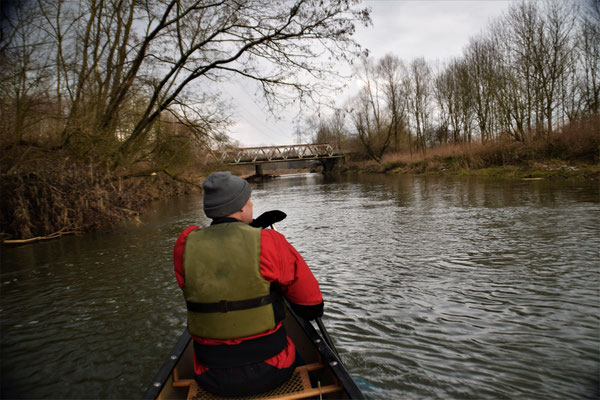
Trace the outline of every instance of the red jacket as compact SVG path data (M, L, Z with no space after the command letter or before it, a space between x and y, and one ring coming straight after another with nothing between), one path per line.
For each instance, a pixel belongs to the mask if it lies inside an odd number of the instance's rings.
M272 229L262 229L261 234L260 263L260 271L263 278L268 281L277 284L288 301L297 306L321 306L322 311L322 295L317 281L304 260L291 244L289 244L283 235ZM185 279L183 269L183 257L187 235L199 227L191 225L178 238L174 247L174 266L176 278L180 288L184 286ZM286 368L291 366L295 359L295 346L288 336L287 346L280 354L264 361L277 368ZM246 340L271 334L281 328L281 321L274 329L254 336L245 338L224 340L206 339L198 337L192 338L200 344L207 345L238 344ZM209 369L197 361L195 356L194 361L195 372L198 376Z

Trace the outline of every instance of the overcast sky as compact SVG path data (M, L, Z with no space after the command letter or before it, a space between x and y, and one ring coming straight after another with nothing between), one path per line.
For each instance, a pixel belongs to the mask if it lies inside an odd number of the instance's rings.
M358 27L355 38L376 60L388 53L392 53L407 63L417 57L424 57L429 61L438 60L443 61L462 54L462 49L467 45L469 38L475 36L490 24L488 22L498 17L510 6L511 0L367 0L362 3L371 8L372 27ZM225 95L233 96L234 114L238 123L230 128L228 135L245 146L281 145L294 143L293 130L293 119L298 110L283 111L277 118L269 115L263 111L264 106L254 98L254 89L247 84L239 83L232 88L225 88Z

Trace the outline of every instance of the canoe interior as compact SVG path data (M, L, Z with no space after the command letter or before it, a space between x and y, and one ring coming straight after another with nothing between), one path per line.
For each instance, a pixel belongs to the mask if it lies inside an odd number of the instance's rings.
M306 364L322 363L323 368L310 372L314 380L322 387L333 385L340 385L341 391L327 394L327 399L365 398L362 394L337 357L310 323L305 321L299 322L296 316L287 309L284 323L288 334L295 344L298 352ZM171 399L187 399L189 386L194 379L193 366L193 348L187 328L181 336L170 357L161 368L153 383L145 394L144 398L154 398L162 400ZM182 384L186 387L176 387ZM174 377L173 370L176 372Z

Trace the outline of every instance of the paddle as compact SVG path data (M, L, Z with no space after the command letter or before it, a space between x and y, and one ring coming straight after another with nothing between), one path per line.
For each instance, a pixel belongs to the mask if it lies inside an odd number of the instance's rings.
M254 227L258 227L265 228L270 227L273 229L275 229L273 225L274 223L279 222L284 219L288 216L283 212L279 210L273 210L265 212L252 221L249 225Z
M287 215L283 212L278 210L273 210L262 213L258 218L254 219L250 225L256 227L260 227L264 228L269 227L275 230L274 223L285 219ZM339 354L337 350L322 321L321 316L316 318L317 325L319 328L327 345L329 346L338 358L340 358Z
M334 345L332 340L327 331L322 321L321 317L317 317L316 320L319 329L323 335L325 341L335 354L338 358L340 358L339 353Z

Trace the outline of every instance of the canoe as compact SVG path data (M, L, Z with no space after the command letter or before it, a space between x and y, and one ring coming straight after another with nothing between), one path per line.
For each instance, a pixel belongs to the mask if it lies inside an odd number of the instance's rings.
M331 340L322 324L318 324L319 328L323 334L319 333L310 322L303 320L286 306L286 317L284 322L287 333L292 339L296 346L298 352L306 364L296 368L290 380L279 387L260 395L248 397L254 399L276 399L283 400L302 399L310 397L319 398L324 394L329 399L364 399L365 397L349 374L336 352L333 344L328 344ZM161 367L145 393L143 399L157 399L161 400L174 399L223 399L221 397L210 394L198 387L193 376L193 347L189 331L185 329L167 359Z

